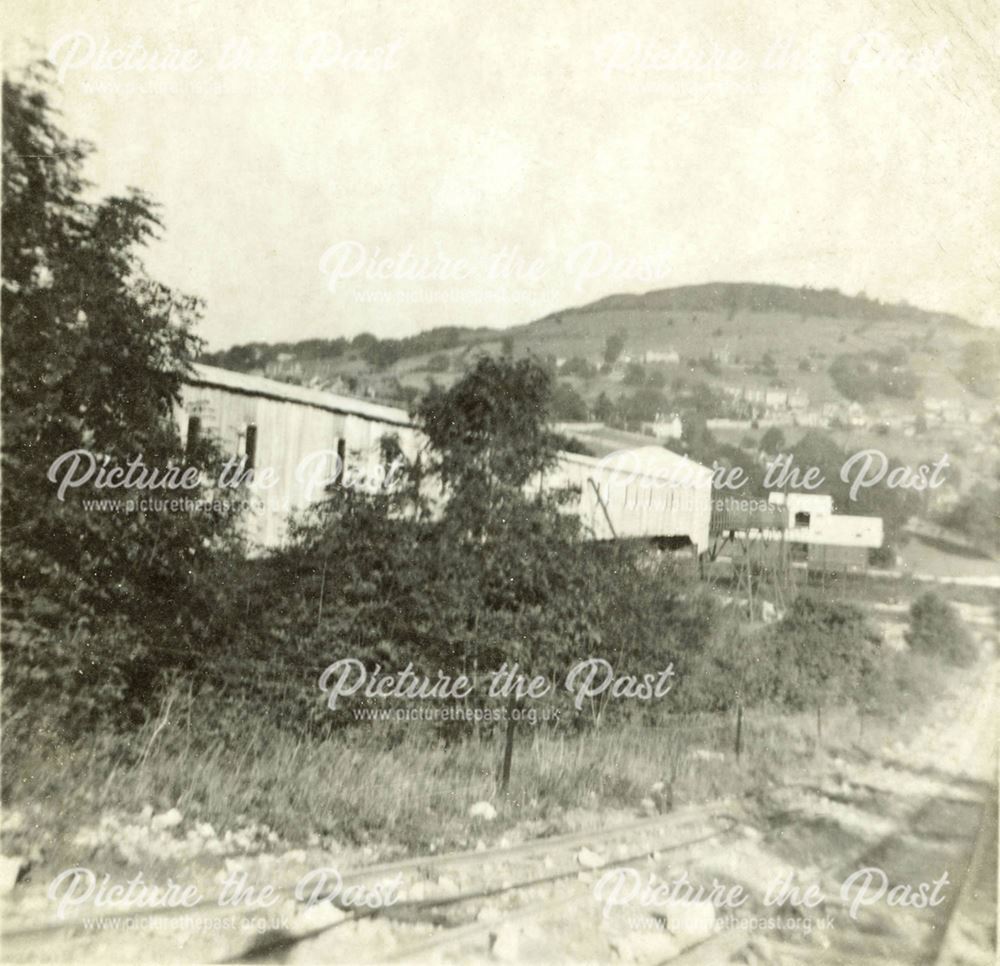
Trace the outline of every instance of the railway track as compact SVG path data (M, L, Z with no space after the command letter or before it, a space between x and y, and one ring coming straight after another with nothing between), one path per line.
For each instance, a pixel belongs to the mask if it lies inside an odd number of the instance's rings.
M679 948L671 927L672 912L664 911L659 921L670 934L670 954L633 957L644 966L714 966L731 960L781 966L815 963L827 966L867 963L884 964L936 963L952 965L994 962L996 909L996 785L961 777L974 757L995 757L995 721L989 703L981 703L956 725L956 732L974 736L966 762L953 771L908 765L898 757L885 759L857 754L853 769L865 779L849 782L848 790L798 782L785 789L858 811L896 809L891 831L846 854L840 850L814 873L825 886L824 912L834 911L837 928L803 938L793 931L755 936L734 928ZM397 930L393 945L373 955L368 962L471 961L505 959L524 961L609 961L621 952L607 942L589 946L589 952L560 943L558 922L573 922L578 937L599 918L593 893L593 878L574 869L507 881L499 887L406 905L390 913ZM944 903L937 909L862 908L860 917L848 912L849 896L838 893L837 885L857 869L875 866L886 870L887 888L928 876L928 870L949 871L951 888ZM694 868L749 821L744 813L726 828L678 841L670 849L670 861ZM629 865L662 875L666 850L640 850L602 865L602 870ZM762 824L761 835L779 838L810 823L805 809ZM552 939L525 949L504 942L502 938L542 924ZM477 902L515 895L520 901L485 921L476 915ZM907 797L901 812L898 801L900 784L918 790L915 805ZM327 959L317 947L315 960Z
M769 966L930 963L954 965L993 961L996 908L996 722L989 702L971 703L950 729L953 741L937 741L920 765L911 752L875 757L861 752L828 762L814 775L779 786L767 803L717 802L597 831L575 832L498 848L419 856L344 871L343 884L374 882L391 875L404 875L401 901L386 908L357 910L327 902L318 917L296 919L288 931L275 930L238 949L236 934L212 959L217 962L400 962L441 961L602 962L623 959L640 965L713 966L734 960ZM731 854L807 866L830 898L821 911L835 914L838 928L806 936L780 931L720 930L714 919L707 933L687 934L674 920L676 909L654 909L648 918L655 927L639 941L610 932L593 893L597 879L609 870L627 868L662 878L672 868L690 871L692 883L709 877L721 857ZM872 907L857 921L849 917L835 886L862 864L883 867L895 885L945 868L951 874L947 902L937 909L909 913ZM49 961L84 958L100 946L100 937L82 933L80 920L36 925L4 933L7 960L22 944L39 944L50 950ZM947 761L948 748L963 736L977 735L965 761ZM973 757L990 781L970 781ZM862 828L849 849L844 842L853 821ZM291 903L295 884L286 882L277 893ZM759 890L752 890L751 912L762 913ZM874 838L870 833L881 821L892 826ZM986 691L996 694L995 669Z
M879 906L853 920L844 901L837 906L838 927L801 944L782 936L776 941L729 932L716 935L676 956L657 960L657 966L715 966L737 958L767 966L851 966L862 963L878 966L909 966L914 963L941 966L985 966L997 962L997 837L998 767L997 722L992 702L986 701L973 708L964 723L973 737L957 774L979 773L990 780L973 780L937 773L945 788L925 795L901 817L893 830L848 858L837 857L819 871L831 887L859 868L876 867L887 872L887 890L928 876L928 870L949 872L950 886L939 908L902 909ZM856 800L870 808L874 797L884 802L893 792L891 785L852 783ZM851 798L839 790L833 795L816 785L798 786L841 803ZM987 693L995 696L998 676L994 667ZM916 768L913 772L924 779L935 770ZM883 760L879 764L899 767L899 759Z

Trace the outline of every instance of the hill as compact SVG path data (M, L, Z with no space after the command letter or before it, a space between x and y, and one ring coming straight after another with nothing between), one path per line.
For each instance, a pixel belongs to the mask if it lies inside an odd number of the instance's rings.
M957 316L835 291L746 283L713 283L660 290L640 295L618 294L505 330L452 327L432 329L407 338L379 340L370 335L293 343L243 345L205 356L203 362L405 404L432 379L445 384L458 376L473 350L530 353L557 361L575 360L564 377L590 407L602 392L613 398L622 393L626 363L652 360L647 368L660 372L667 387L681 379L699 380L717 391L761 392L771 387L804 392L813 407L855 401L910 412L913 400L929 397L969 405L996 390L988 375L976 379L970 369L970 356L981 369L984 345L991 360L998 344L996 333L974 327ZM622 350L614 365L603 370L609 336L620 336Z

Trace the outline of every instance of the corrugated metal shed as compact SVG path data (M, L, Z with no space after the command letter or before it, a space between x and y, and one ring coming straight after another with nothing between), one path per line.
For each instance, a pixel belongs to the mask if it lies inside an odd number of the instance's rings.
M707 549L711 511L711 470L659 446L648 446L630 450L621 450L601 459L563 452L558 466L545 476L545 485L556 487L574 485L581 491L575 510L596 539L650 537L687 537L699 553Z
M228 455L242 456L251 448L256 471L274 470L275 485L252 495L257 505L247 521L249 539L262 546L277 546L286 539L288 517L322 495L324 481L331 479L338 451L343 451L348 472L363 472L376 479L381 469L380 441L387 435L397 436L407 457L414 458L422 443L406 412L395 408L199 364L185 384L177 418L181 433L187 435L193 416L199 420L199 431L213 436ZM699 552L707 549L711 511L711 470L655 444L612 451L609 445L621 436L634 440L634 434L613 434L601 441L609 452L600 459L562 452L558 466L544 478L547 486L577 485L581 493L576 510L597 539L640 537L686 537Z
M223 388L235 393L299 404L343 415L354 415L364 419L406 427L413 426L409 416L405 410L316 389L289 384L266 378L195 363L192 375L185 381L190 385Z
M257 475L273 470L274 485L250 493L252 510L246 521L248 539L261 546L278 546L286 537L289 514L300 511L322 495L324 482L332 479L341 452L345 469L356 478L375 479L386 470L381 465L381 439L395 434L407 456L414 456L419 442L404 410L208 366L197 366L182 390L182 406L176 417L183 436L188 436L192 417L198 418L199 431L215 438L226 455L243 456L252 448L252 462Z

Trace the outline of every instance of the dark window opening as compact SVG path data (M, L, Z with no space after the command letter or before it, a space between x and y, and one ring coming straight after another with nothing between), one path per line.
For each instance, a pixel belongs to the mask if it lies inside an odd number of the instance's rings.
M810 525L810 513L800 511L795 514L794 519L794 526L797 528L808 528Z
M200 437L201 431L201 417L193 415L189 417L187 428L187 433L185 443L185 450L186 454L190 455L196 447Z
M253 469L255 464L257 445L257 426L254 424L248 424L246 428L245 443L245 469Z

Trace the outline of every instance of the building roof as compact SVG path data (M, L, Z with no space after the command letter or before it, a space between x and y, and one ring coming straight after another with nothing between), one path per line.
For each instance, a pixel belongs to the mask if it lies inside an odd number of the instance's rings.
M595 455L600 457L621 451L650 447L657 448L649 434L635 433L609 427L602 423L557 423L552 427L557 431L573 438L583 444ZM680 460L687 457L675 456Z
M808 543L829 546L878 548L883 544L883 522L881 517L839 515L823 516L812 519L809 531Z
M189 384L217 387L238 393L306 405L336 413L407 427L413 423L405 410L317 389L298 386L262 377L201 364L195 364L190 375L184 379Z
M768 502L776 506L786 506L789 513L793 515L802 512L825 516L833 515L833 499L832 495L794 492L772 491L768 495Z
M570 463L575 463L624 477L641 476L672 482L680 486L711 487L712 471L703 465L671 451L662 446L648 444L648 437L640 437L644 444L637 447L615 449L600 457L591 457L569 452L560 452L560 459Z

